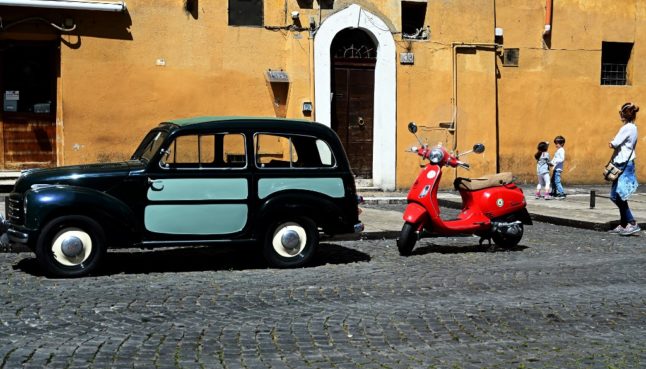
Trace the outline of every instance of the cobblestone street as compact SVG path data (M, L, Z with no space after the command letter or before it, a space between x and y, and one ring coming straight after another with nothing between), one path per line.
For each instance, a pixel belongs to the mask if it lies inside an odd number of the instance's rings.
M528 227L520 246L512 251L492 251L478 245L478 237L422 239L410 258L399 257L394 240L371 240L324 243L312 267L293 270L267 269L262 262L249 257L250 249L212 251L202 248L148 251L130 250L109 253L109 265L100 275L76 280L44 279L31 253L1 253L0 368L440 368L643 368L646 364L646 253L644 237L619 237L591 231L538 223Z

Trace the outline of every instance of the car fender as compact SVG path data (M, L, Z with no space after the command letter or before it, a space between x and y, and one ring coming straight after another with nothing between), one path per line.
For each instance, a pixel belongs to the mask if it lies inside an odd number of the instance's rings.
M100 191L85 187L65 185L47 185L37 187L26 192L25 197L25 226L30 229L39 229L53 217L73 213L85 213L90 216L97 215L106 218L127 229L134 230L137 223L133 211L123 202L115 197Z
M288 193L278 193L265 200L259 208L255 218L256 231L263 228L278 217L289 216L305 216L311 218L320 226L342 222L344 218L344 213L341 207L330 197L309 191L291 191ZM337 201L346 201L340 199Z

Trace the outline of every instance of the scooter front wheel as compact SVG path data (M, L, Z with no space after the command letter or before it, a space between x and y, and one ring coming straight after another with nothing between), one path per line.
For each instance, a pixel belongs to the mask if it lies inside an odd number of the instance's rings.
M409 256L411 255L416 242L417 241L416 226L412 224L407 222L403 226L398 239L397 240L397 245L399 252L401 256Z

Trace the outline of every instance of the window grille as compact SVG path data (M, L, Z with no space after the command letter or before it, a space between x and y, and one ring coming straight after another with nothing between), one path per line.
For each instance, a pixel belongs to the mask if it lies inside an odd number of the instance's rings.
M601 85L626 85L627 83L626 75L627 69L627 64L606 63L602 63L601 80Z
M630 59L633 47L633 43L617 42L606 42L602 42L601 69L601 85L631 85L630 76Z

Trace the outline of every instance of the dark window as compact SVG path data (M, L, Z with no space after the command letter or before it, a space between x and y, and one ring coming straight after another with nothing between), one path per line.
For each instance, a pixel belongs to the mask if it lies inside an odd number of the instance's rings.
M401 5L402 13L402 36L406 39L428 39L429 32L425 24L425 19L427 6L427 2L402 1Z
M229 0L229 7L228 12L230 26L263 26L263 0Z
M610 42L603 42L602 47L601 85L630 85L629 72L629 63L633 45L632 43Z
M55 111L56 103L56 84L58 73L58 47L55 43L43 42L28 42L0 41L0 88L3 94L3 112L34 113L52 115Z
M504 49L503 54L503 66L512 66L517 67L519 62L519 49L517 48L507 48L509 49Z

